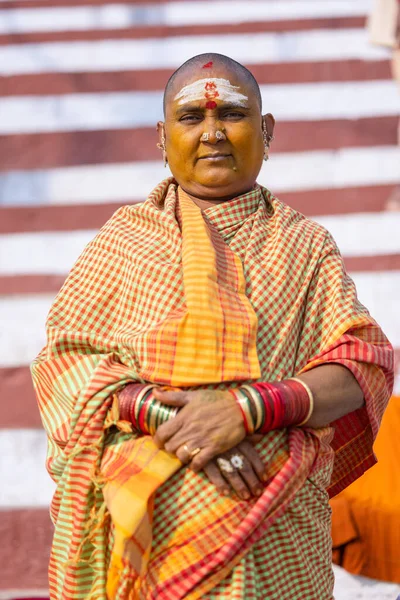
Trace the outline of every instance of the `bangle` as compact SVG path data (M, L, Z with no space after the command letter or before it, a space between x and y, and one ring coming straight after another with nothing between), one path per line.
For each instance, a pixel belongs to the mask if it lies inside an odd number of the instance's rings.
M242 385L239 389L250 395L251 400L256 412L256 418L253 424L253 429L256 430L261 427L265 417L264 413L264 409L262 400L259 394L255 388L250 385Z
M117 395L118 399L119 415L119 419L122 420L129 421L131 397L130 394L125 391L127 388L125 387L121 389Z
M295 381L302 385L306 391L309 398L309 409L307 415L302 422L297 425L301 426L307 423L309 419L310 419L314 409L314 397L312 392L308 385L302 380L297 378L290 378L289 380Z
M136 397L143 387L143 384L137 383L132 383L127 385L119 391L118 395L120 418L121 420L132 421L131 414L132 416L132 409L135 403Z
M159 401L154 398L153 389L157 386L154 384L146 384L132 383L124 387L118 394L119 412L120 419L128 421L132 423L134 429L140 433L154 435L159 425L176 416L180 408L162 405Z
M139 405L138 418L138 427L141 432L146 434L149 433L148 426L147 416L149 405L149 401L150 403L152 397L150 388L142 393L141 398L136 401Z
M150 391L151 400L149 404L147 415L147 427L151 436L155 435L156 431L156 421L157 413L154 396L153 395L153 390Z
M296 378L292 378L281 382L269 383L255 383L244 387L254 389L258 396L253 394L252 398L255 405L257 414L256 425L260 424L260 415L259 410L262 406L263 412L262 423L255 429L263 433L266 433L272 430L292 426L300 426L305 424L309 419L313 411L314 403L312 392L308 386L303 381Z
M148 392L152 390L155 386L154 384L144 385L136 397L135 402L133 409L133 414L132 423L134 420L139 431L144 432L142 429L141 422L143 426L143 418L141 414L140 415L143 404L143 401L148 394Z
M251 435L254 431L254 424L252 416L251 411L250 401L247 395L239 388L231 389L228 390L231 394L235 400L235 401L241 412L243 420L245 431L247 435Z

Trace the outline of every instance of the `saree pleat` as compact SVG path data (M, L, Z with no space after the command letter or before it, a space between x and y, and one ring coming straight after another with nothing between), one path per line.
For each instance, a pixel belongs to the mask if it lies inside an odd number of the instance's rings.
M51 509L55 533L50 565L51 598L179 599L184 598L304 598L331 599L332 587L330 560L330 523L327 487L333 495L373 464L372 444L391 390L393 357L389 342L359 300L332 238L324 229L283 204L260 186L233 201L200 211L171 179L159 185L143 205L122 207L83 252L56 299L47 321L48 343L31 367L45 428L49 436L48 469L58 485ZM155 448L150 438L138 438L127 423L120 421L112 394L131 381L148 381L191 388L202 386L222 389L248 380L274 381L296 374L325 362L337 362L351 369L364 391L366 406L330 427L319 431L296 428L269 433L257 447L270 472L263 496L247 502L220 496L203 475L182 469L178 460ZM250 579L253 596L239 595ZM249 577L244 569L253 564Z

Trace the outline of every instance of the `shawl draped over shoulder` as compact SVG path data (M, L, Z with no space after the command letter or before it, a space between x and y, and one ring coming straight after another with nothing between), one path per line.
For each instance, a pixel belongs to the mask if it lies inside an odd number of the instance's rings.
M393 353L387 338L359 301L334 240L325 229L276 199L268 190L259 186L234 200L199 211L171 178L161 183L142 205L121 207L81 254L56 298L47 319L47 344L32 365L33 380L48 441L47 467L57 486L50 510L55 529L49 571L51 599L196 599L216 589L258 547L272 556L282 518L296 534L292 557L286 555L283 544L279 565L281 578L287 569L289 582L308 582L318 599L329 598L333 578L319 575L330 563L330 542L328 494L335 495L375 463L372 447L393 383ZM271 432L256 446L270 474L262 496L248 501L219 495L204 475L182 468L178 460L155 448L150 436L138 436L127 422L120 421L114 393L130 382L150 382L190 388L209 387L221 389L244 382L281 380L328 362L342 364L352 371L364 392L365 406L324 429L291 428ZM295 516L296 502L308 511L305 522ZM268 571L268 558L263 567L268 585L273 585L275 574Z

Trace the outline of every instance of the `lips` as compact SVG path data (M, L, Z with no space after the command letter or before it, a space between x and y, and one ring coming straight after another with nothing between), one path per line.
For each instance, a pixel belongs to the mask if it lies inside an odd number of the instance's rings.
M211 153L213 154L209 154L199 157L199 159L205 160L203 159L212 160L220 160L225 159L231 156L231 154L215 153Z

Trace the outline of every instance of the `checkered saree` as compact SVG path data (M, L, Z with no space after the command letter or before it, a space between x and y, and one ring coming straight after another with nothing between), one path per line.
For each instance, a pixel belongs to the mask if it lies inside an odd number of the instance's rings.
M49 571L51 599L177 600L182 599L331 599L333 582L330 561L330 523L327 488L334 495L373 464L372 444L391 390L393 375L391 345L358 299L332 238L324 229L282 203L261 187L231 201L200 211L171 179L162 182L142 205L121 207L80 256L56 299L47 320L48 343L31 367L42 417L49 439L47 466L57 485L51 508L55 531ZM270 432L258 445L258 450L268 468L269 478L261 497L248 501L219 495L203 473L194 474L165 452L156 449L150 437L138 437L127 422L120 421L113 393L130 381L148 381L185 387L209 386L221 389L249 380L276 381L302 372L325 362L337 362L351 369L364 391L366 406L322 431L298 428Z

